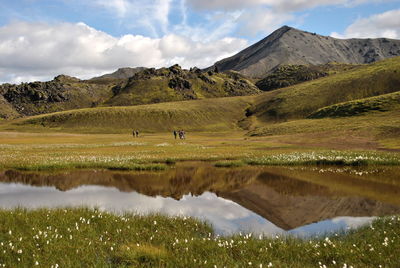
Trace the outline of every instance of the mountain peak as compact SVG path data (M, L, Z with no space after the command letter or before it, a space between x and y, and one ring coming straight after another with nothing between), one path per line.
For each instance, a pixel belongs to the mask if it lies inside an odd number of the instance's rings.
M237 71L244 75L255 78L263 78L270 72L280 66L292 64L299 65L319 65L334 62L349 64L359 64L368 63L396 56L400 56L400 40L392 40L384 38L374 39L336 39L329 36L324 36L304 31L285 25L284 25L260 41L245 49L235 55L217 62L214 65L221 71L225 71L232 70Z
M274 31L279 32L286 32L290 30L298 30L294 28L287 25L283 25L283 26L279 28L276 30Z

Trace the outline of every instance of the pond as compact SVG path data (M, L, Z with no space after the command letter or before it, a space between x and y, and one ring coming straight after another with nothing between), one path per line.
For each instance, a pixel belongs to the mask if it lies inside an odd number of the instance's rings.
M7 208L23 207L30 208L90 206L113 212L158 213L173 215L191 216L210 222L217 233L224 235L242 232L250 232L272 236L287 234L306 236L324 234L348 228L354 228L370 222L377 216L400 214L400 167L377 167L361 168L339 167L265 167L215 168L212 163L183 162L163 172L119 172L103 170L79 170L50 173L26 172L10 170L0 172L0 207Z

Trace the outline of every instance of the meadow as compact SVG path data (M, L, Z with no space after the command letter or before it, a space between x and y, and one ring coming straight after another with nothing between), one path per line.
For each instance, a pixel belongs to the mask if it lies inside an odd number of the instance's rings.
M263 137L246 137L243 132L235 132L203 133L187 133L187 140L175 140L171 132L166 134L160 133L156 134L142 133L139 138L132 137L130 133L123 134L79 134L57 133L32 133L0 132L0 168L5 169L30 170L49 170L83 168L114 169L125 170L162 170L179 161L215 161L217 166L258 165L400 165L400 155L396 152L389 152L374 150L365 150L363 143L353 145L352 150L338 150L333 147L314 146L315 139L311 136L308 147L304 141L302 145L290 143L290 137L281 136Z
M375 267L396 267L400 265L398 254L400 247L399 239L400 217L394 216L376 219L373 223L356 230L349 230L325 236L303 239L292 237L255 237L251 234L238 234L233 236L223 237L214 234L211 227L206 223L189 218L179 217L165 217L161 215L142 216L129 214L121 215L112 214L93 209L78 208L74 209L66 208L51 210L44 209L29 211L23 209L7 210L0 210L0 266L5 267L166 267Z

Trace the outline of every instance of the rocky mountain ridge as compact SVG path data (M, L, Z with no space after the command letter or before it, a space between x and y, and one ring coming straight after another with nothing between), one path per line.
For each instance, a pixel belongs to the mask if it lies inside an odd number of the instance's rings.
M370 63L391 57L400 56L400 40L384 38L370 39L339 39L299 30L288 26L283 26L265 38L240 52L228 58L216 62L212 68L217 67L220 71L233 70L237 71L246 76L256 78L262 78L277 67L290 64L299 65L319 65L334 62L353 64L361 64Z

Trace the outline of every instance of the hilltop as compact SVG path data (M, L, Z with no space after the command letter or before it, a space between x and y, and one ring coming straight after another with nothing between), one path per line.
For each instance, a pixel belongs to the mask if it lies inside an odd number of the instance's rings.
M137 73L146 69L145 67L138 67L134 68L128 67L123 67L125 68L120 68L116 71L112 73L108 74L100 75L102 76L92 78L93 80L98 79L107 78L126 79L130 78L132 76Z
M112 74L106 75L88 80L81 80L77 78L64 75L56 76L53 81L41 82L23 83L19 85L6 84L0 85L0 118L10 119L23 116L28 116L82 108L109 106L125 106L176 101L200 99L214 97L220 97L250 95L261 92L253 83L240 74L235 72L222 73L210 71L204 72L197 68L189 70L182 69L178 64L167 68L156 69L152 68L121 69Z
M288 26L283 26L265 38L233 56L219 61L214 64L220 71L233 70L237 71L249 77L258 78L262 78L277 67L290 64L299 65L319 65L334 62L352 64L359 64L370 63L394 56L400 56L400 40L395 40L386 38L370 39L339 39L299 30Z

